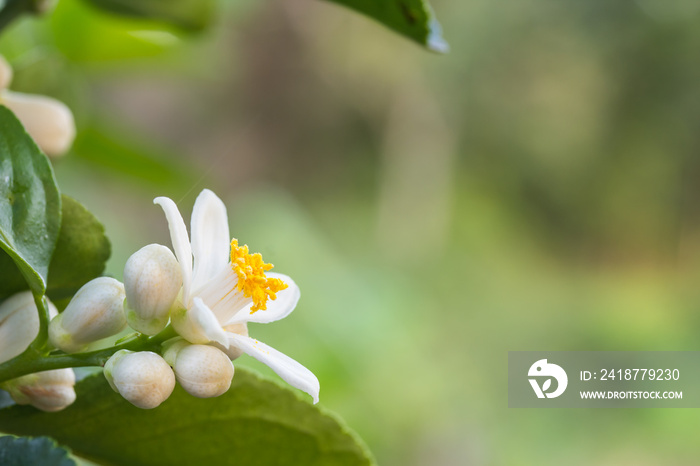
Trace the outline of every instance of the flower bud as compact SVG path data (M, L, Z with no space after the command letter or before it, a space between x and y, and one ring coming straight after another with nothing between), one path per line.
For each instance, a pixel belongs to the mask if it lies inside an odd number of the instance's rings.
M162 345L162 356L167 363L172 367L174 366L177 358L179 351L185 347L191 345L191 343L181 337L176 337L165 341Z
M9 381L2 385L6 389L17 404L30 404L43 411L52 412L64 409L75 401L76 395L74 390L75 376L72 369L57 369L26 375Z
M119 281L108 277L100 277L90 281L80 288L63 312L52 320L49 326L49 337L52 344L58 348L68 353L81 351L90 343L116 334L126 328L126 320L124 315L123 304L125 296L124 287Z
M0 95L0 103L8 107L13 112L42 151L51 157L59 156L67 152L75 138L76 131L74 119L71 111L65 104L55 99L46 96L20 93L4 90Z
M13 71L11 66L3 56L0 56L0 89L6 89L10 85L13 75Z
M226 354L213 346L201 345L187 345L177 352L174 369L177 380L188 393L198 398L207 398L219 396L226 392L230 387L234 372L234 367Z
M126 315L129 326L142 333L153 335L162 330L167 324L171 307L177 296L182 285L182 278L181 269L174 255L167 247L157 244L151 244L142 248L131 256L126 263L124 271L124 284L126 295Z
M152 352L133 352L126 350L120 350L111 357L104 366L104 374L111 387L129 402L142 409L151 409L158 406L169 397L175 387L175 376L172 370L162 357Z
M14 295L4 301L0 306L0 363L4 362L17 356L25 350L37 336L39 331L39 324L38 311L31 291L25 291ZM57 314L55 306L49 302L49 310L51 318Z

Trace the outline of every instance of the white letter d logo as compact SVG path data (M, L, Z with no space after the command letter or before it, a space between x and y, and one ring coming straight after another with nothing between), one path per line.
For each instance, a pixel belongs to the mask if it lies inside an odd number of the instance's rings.
M536 379L530 378L529 381L538 398L555 398L561 395L566 389L568 382L568 378L566 372L559 366L555 364L551 364L547 363L547 359L543 359L534 363L529 369L528 376L533 377L548 377L544 382L541 388ZM547 392L551 385L551 378L557 379L557 389L552 392Z

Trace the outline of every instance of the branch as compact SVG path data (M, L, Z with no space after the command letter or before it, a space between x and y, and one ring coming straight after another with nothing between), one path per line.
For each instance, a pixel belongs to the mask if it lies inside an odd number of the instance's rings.
M40 352L46 347L48 340L48 327L50 318L47 299L43 296L34 295L34 298L38 312L40 325L38 335L32 343L30 347Z
M78 367L103 366L108 359L116 352L123 349L134 351L151 351L158 352L162 343L178 334L169 326L160 333L151 337L142 334L121 344L104 349L89 352L68 354L62 353L47 356L43 356L36 349L31 346L24 352L15 358L0 364L0 383L28 374L50 370L65 368Z

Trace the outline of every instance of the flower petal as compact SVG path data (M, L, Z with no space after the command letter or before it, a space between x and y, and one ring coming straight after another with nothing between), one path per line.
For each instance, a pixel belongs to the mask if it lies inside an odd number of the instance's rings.
M197 294L201 287L214 277L228 265L230 252L230 241L227 212L223 202L211 191L205 188L197 198L193 209L191 221L191 242L194 259L194 267L192 283L193 294Z
M191 343L196 344L206 344L213 341L218 343L227 348L229 347L229 341L224 330L218 322L215 315L203 302L200 298L195 297L191 308L186 310L182 309L174 310L171 316L171 322L173 327L177 332L181 336Z
M265 275L270 278L279 278L289 286L285 289L278 292L276 300L267 300L267 310L260 310L250 313L254 303L249 304L238 312L224 324L224 326L246 322L264 323L268 323L280 320L289 315L295 308L300 297L300 292L299 288L291 278L285 275L271 272Z
M233 333L227 333L231 345L241 349L247 354L268 366L284 380L291 385L307 393L312 396L315 405L319 400L320 383L314 374L299 363L280 352L257 340L241 335Z
M183 219L175 203L170 199L166 197L158 197L154 200L154 204L160 205L164 212L168 223L172 242L175 254L182 270L183 288L183 305L187 307L190 295L192 271L192 252L186 227Z
M193 306L189 313L191 317L193 324L201 329L201 332L210 340L221 344L228 349L229 343L226 334L216 318L215 314L208 308L200 298L196 297L193 300Z

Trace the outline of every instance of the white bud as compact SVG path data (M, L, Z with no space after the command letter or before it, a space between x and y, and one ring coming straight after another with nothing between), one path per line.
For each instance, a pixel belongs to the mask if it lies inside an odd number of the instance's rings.
M169 319L170 309L177 296L182 285L181 268L171 250L164 246L157 244L151 244L142 248L131 256L126 263L124 270L124 282L127 304L126 311L127 321L130 327L144 334L153 335L165 328Z
M9 381L2 385L6 389L17 404L30 404L43 411L52 412L64 409L75 401L76 395L74 390L75 376L72 369L58 369L26 375Z
M191 343L181 337L176 337L166 341L162 345L162 356L164 359L171 367L174 366L177 358L179 351L185 347L191 345Z
M10 85L13 75L13 71L11 66L3 56L0 56L0 90L5 89Z
M14 295L4 301L0 306L0 363L4 362L17 356L25 350L37 336L39 331L39 322L38 311L31 291L25 291ZM57 311L54 305L49 302L50 317L56 316Z
M229 389L234 373L234 367L226 354L213 346L201 345L187 345L179 350L175 361L174 370L177 380L188 393L196 397L205 398L220 396Z
M55 99L46 96L20 93L4 90L0 95L0 103L8 107L13 112L42 151L48 155L54 157L62 155L69 149L75 138L76 131L74 119L71 111L65 104Z
M50 342L56 347L68 353L81 351L90 343L116 334L126 328L126 322L123 307L125 297L124 286L117 280L107 277L100 277L90 281L80 288L63 312L52 320L49 326L49 334Z
M170 396L175 386L175 376L171 368L162 357L152 352L133 352L126 350L121 350L114 354L106 363L104 369L105 376L111 387L129 402L142 409L151 409L157 407Z

